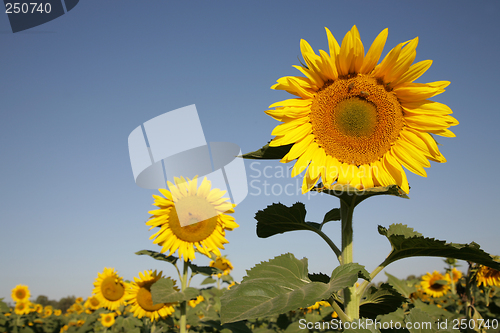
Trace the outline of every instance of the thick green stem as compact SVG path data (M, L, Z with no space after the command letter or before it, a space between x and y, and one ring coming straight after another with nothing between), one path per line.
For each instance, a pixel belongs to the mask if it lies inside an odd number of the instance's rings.
M181 315L180 318L180 332L182 333L186 333L187 331L186 321L187 307L187 302L183 301L180 306ZM185 260L184 260L183 273L181 279L181 291L184 291L187 287L188 264Z
M342 252L341 259L343 265L348 264L353 262L353 235L352 220L356 197L354 197L349 205L342 200L341 201L341 206L342 238ZM356 292L356 285L343 289L344 299L344 311L347 316L352 319L359 319L359 298Z

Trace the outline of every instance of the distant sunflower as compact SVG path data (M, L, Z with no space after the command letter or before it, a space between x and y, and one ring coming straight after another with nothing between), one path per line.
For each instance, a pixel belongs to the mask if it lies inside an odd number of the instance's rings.
M448 282L447 277L443 275L436 271L432 273L428 273L422 277L421 286L423 291L427 294L433 297L440 297L446 294L450 289Z
M30 292L28 288L28 286L22 285L17 285L12 291L11 296L15 303L16 302L23 302L28 301L30 296Z
M85 301L84 306L89 309L94 311L100 308L101 307L101 303L99 299L95 296L91 296Z
M153 215L145 224L151 226L150 230L157 227L161 229L149 238L156 244L162 246L161 253L168 251L171 256L175 251L179 250L179 256L183 257L185 261L195 259L195 249L209 257L211 252L220 257L220 249L224 249L223 244L229 243L225 238L225 230L232 230L239 226L234 221L234 217L225 214L233 213L235 205L222 196L227 192L215 188L211 190L211 182L204 178L198 189L197 177L191 179L175 178L175 185L168 181L169 190L163 189L158 189L166 198L154 194L155 204L159 209L148 212Z
M340 47L330 31L326 29L330 54L320 49L318 56L305 40L301 40L300 46L305 66L294 66L307 77L288 76L280 78L272 88L286 91L298 97L272 104L266 113L282 123L271 132L275 137L270 143L271 147L294 144L280 162L285 163L296 160L291 173L293 177L305 171L302 192L308 192L321 178L324 185L347 184L360 188L397 184L408 194L409 187L403 166L414 173L426 177L425 168L430 167L429 161L446 162L431 134L452 137L456 136L447 128L459 124L451 115L452 111L448 106L427 99L445 91L449 81L440 81L429 83L414 83L432 64L431 59L412 64L415 58L418 38L399 44L377 65L387 39L388 29L383 30L375 40L366 54L357 29L355 25L345 36Z
M18 301L15 306L14 311L17 315L22 315L30 313L30 302L28 301Z
M53 307L49 305L47 306L45 306L43 311L43 315L44 317L48 317L52 315L53 313Z
M100 314L101 318L100 317L101 324L105 327L111 327L115 322L115 318L114 313L108 313L104 314Z
M95 279L93 293L99 300L102 306L112 311L117 309L121 305L125 303L127 285L119 275L115 272L114 268L104 268L104 273L98 273L98 278Z
M500 271L494 269L486 266L480 265L480 267L478 271L477 270L476 280L478 288L481 284L485 287L490 286L500 286Z
M217 275L219 278L223 275L228 275L234 268L230 261L224 257L217 257L215 261L211 261L209 265L211 267L213 267L219 269L223 271L222 273L218 273Z
M194 308L199 304L205 300L203 296L201 295L200 294L197 298L189 300L188 303L189 306L193 308Z
M145 316L149 317L153 321L154 321L172 314L174 311L173 303L163 303L153 304L151 292L151 286L162 277L163 279L162 272L157 273L157 271L148 270L143 273L139 271L139 278L134 277L134 282L130 282L130 290L127 298L128 304L132 306L130 310L136 318L141 318ZM174 289L179 290L175 285L175 280L174 283Z
M461 271L460 271L455 268L454 268L451 270L451 274L449 273L446 274L448 279L456 284L460 280L463 275ZM451 277L452 275L452 279Z

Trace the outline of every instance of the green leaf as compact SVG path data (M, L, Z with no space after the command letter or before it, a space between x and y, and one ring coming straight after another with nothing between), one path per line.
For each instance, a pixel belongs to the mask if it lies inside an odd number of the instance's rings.
M363 318L364 319L357 319L351 322L349 322L349 328L344 330L343 332L346 333L380 333L380 329L379 331L375 326L374 321Z
M420 300L416 299L413 303L416 309L422 310L424 312L435 320L446 319L444 318L449 318L454 315L450 312L442 308L437 307L435 304L429 304L425 303Z
M156 260L159 260L168 262L174 265L175 265L178 259L177 257L173 256L167 256L161 253L153 251L147 250L142 250L135 253L137 255L147 255L151 257Z
M178 291L173 288L174 284L173 280L164 278L161 278L151 286L151 292L152 296L153 304L164 303L172 303L186 301L196 297L199 295L198 289L190 287L186 288L182 293Z
M405 318L405 322L410 325L407 328L410 333L433 333L437 332L437 327L434 320L428 314L417 308L413 308L410 312Z
M312 274L308 274L309 279L314 282L316 282L329 283L331 278L327 275L322 273L314 273Z
M248 271L240 284L233 287L222 295L221 322L226 323L247 319L272 316L312 305L317 301L329 298L332 293L354 284L357 280L360 273L360 265L356 264L340 266L333 271L332 278L329 283L314 282L309 279L307 269L307 259L298 260L292 254L288 253L265 262L260 263Z
M244 154L240 157L247 159L281 159L289 152L293 145L293 144L283 146L275 147L270 147L268 142L267 144L258 150L250 153Z
M412 293L416 291L416 290L415 286L409 286L406 282L405 280L401 280L390 274L386 272L385 273L388 278L388 283L394 287L400 294L407 298L409 298Z
M198 266L194 264L189 261L188 264L191 270L193 275L200 274L207 276L211 276L220 273L222 273L222 271L214 267L204 266Z
M306 211L304 203L298 202L289 207L288 207L280 203L275 203L262 210L258 211L254 217L258 221L257 226L257 235L261 238L266 238L281 233L298 230L311 230L318 229L314 226L305 222Z
M325 188L322 183L320 183L310 191L315 191L332 195L337 197L351 207L354 203L354 207L366 199L370 197L381 195L388 195L397 196L403 198L410 199L407 195L400 187L396 185L392 185L384 187L381 186L377 187L368 188L363 190L359 190L352 186L348 185L335 184L329 189Z
M366 290L365 294L360 304L360 316L366 318L375 319L379 315L388 314L398 309L406 299L390 285L385 283L378 288L373 286Z
M426 256L452 258L475 262L495 269L500 271L500 263L493 260L492 256L480 249L479 245L473 242L469 244L446 243L445 241L437 240L433 238L424 238L421 234L402 224L393 224L387 229L383 227L379 226L379 233L387 237L392 246L392 251L384 262L385 266L395 261L405 258L419 256Z
M340 209L338 208L334 208L325 214L322 224L324 224L330 221L339 221L341 220Z
M216 280L210 277L208 277L204 279L201 283L201 285L203 285L215 283L217 282Z
M0 298L0 313L6 312L10 312L10 309L4 301L3 303L3 299L5 298Z
M331 280L337 279L343 276L355 274L357 274L358 278L361 278L365 280L370 281L370 275L366 269L361 265L357 263L348 263L350 264L346 264L336 267L332 273Z

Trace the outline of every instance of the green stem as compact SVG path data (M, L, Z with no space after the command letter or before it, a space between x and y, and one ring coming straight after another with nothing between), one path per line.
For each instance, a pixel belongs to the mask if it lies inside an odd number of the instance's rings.
M187 331L186 321L187 307L187 302L183 301L180 306L181 315L180 318L180 332L182 333L186 333ZM182 292L186 289L187 285L188 266L188 262L184 260L183 273L181 279L181 290Z
M328 301L337 314L341 320L345 322L348 321L352 321L352 319L348 316L345 313L340 307L332 296L330 299Z
M382 263L370 273L370 280L372 281L376 275L377 275L389 264L384 261L383 263ZM365 280L360 286L357 291L358 298L359 297L361 297L368 286L370 282Z
M315 232L321 237L324 239L334 252L335 253L340 264L342 264L341 257L342 253L329 237L324 233L320 230L314 229L310 229Z
M342 245L341 264L343 265L348 264L353 262L353 235L352 220L356 197L353 197L350 206L342 200L340 209L341 211L342 233ZM343 292L344 296L344 310L347 316L353 319L359 319L359 298L356 291L356 286L344 288Z

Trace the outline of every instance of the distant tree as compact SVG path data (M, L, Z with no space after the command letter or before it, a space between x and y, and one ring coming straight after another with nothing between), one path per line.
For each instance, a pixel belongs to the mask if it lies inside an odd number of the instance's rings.
M64 314L75 302L76 298L75 296L66 296L68 297L61 298L57 304L57 308L61 310Z
M43 305L41 306L45 306L49 305L49 301L50 302L47 296L43 295L39 295L34 302L34 303L39 304Z

